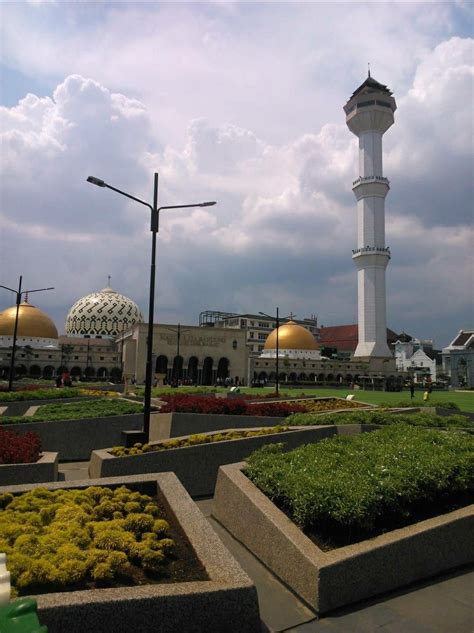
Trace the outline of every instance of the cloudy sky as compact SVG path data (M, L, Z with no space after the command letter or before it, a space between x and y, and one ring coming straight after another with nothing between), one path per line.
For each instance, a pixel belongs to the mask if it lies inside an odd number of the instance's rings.
M110 273L114 289L130 296L147 312L151 234L147 208L85 182L90 174L151 203L154 171L160 172L159 204L168 205L218 200L216 207L162 212L158 240L155 322L196 324L201 310L291 312L301 318L315 314L325 326L352 323L357 321L356 270L350 258L356 243L356 203L350 187L358 175L357 140L346 128L342 106L367 75L368 61L374 78L392 88L398 107L395 125L384 135L384 171L392 186L386 201L386 238L393 255L387 271L388 327L446 345L460 328L474 327L473 290L473 6L471 2L435 3L311 2L88 2L32 0L1 3L1 129L0 284L15 287L21 274L27 287L55 286L55 291L36 295L33 302L50 314L62 332L67 311L79 297L105 287ZM13 294L0 290L0 310L14 303Z

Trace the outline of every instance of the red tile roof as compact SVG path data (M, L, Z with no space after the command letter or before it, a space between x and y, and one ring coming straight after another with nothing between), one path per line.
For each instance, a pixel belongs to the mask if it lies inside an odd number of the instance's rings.
M333 326L327 327L321 326L319 334L319 342L322 347L333 347L343 351L355 351L358 343L358 324L351 324L349 325ZM398 336L395 332L387 328L387 341L389 345L397 340Z

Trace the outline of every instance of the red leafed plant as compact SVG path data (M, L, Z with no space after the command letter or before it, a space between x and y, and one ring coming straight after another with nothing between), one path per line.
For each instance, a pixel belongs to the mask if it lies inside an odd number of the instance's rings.
M30 431L24 434L20 434L10 431L0 429L0 464L31 463L38 461L41 450L41 441L40 437L37 433Z
M172 412L214 414L243 415L285 417L293 413L305 412L306 408L301 405L289 402L279 403L268 403L264 402L255 404L249 404L243 399L217 399L213 397L196 397L188 395L161 396L166 403L159 411L163 413Z

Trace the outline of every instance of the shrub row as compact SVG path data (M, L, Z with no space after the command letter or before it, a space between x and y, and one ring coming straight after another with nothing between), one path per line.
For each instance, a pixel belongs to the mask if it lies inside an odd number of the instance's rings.
M284 453L281 444L266 446L251 455L244 473L303 529L320 531L333 537L339 535L347 542L358 540L361 536L390 529L402 518L406 525L422 506L437 510L443 503L457 495L474 493L474 436L461 433L444 433L398 424L374 432L351 437L337 436Z
M236 430L205 434L195 434L183 439L175 439L169 440L152 445L148 444L136 443L130 449L123 446L113 447L110 451L111 454L118 457L133 455L138 455L150 452L155 452L177 448L237 439L247 438L284 432L290 430L287 426L278 425L274 427L270 427L254 430Z
M161 407L160 412L176 412L210 414L245 415L256 416L266 416L285 417L294 412L304 412L306 408L294 402L266 402L250 404L243 399L217 399L213 397L197 397L177 394L179 395L165 396L162 398L166 404Z
M38 434L33 432L27 432L26 434L20 435L14 432L0 429L0 464L16 464L33 463L39 460L41 449L41 440Z
M92 400L81 402L75 402L63 404L51 404L40 406L33 416L26 417L22 416L0 416L0 424L15 424L59 420L67 420L97 417L104 417L137 413L143 412L143 404L120 399L113 399L101 398L103 399Z
M103 393L99 391L94 391L91 395L90 391L72 387L56 388L43 388L39 389L33 386L26 386L20 390L22 391L4 392L0 392L0 402L12 402L30 400L37 400L56 399L82 397L92 395L99 396L103 396Z
M316 415L313 413L299 413L289 416L286 422L289 425L323 425L346 424L370 424L387 425L402 422L414 426L444 428L474 428L474 421L467 417L462 415L439 416L425 412L409 414L393 414L384 410L370 410L349 412L331 413L324 415Z
M397 403L382 403L378 405L382 408L400 408L423 407L435 407L446 408L460 411L460 408L458 404L454 402L450 401L444 402L440 402L439 400L435 402L431 401L418 401L414 402L409 400L405 400Z
M167 535L169 528L167 521L160 517L160 510L150 496L131 491L123 486L115 489L92 487L82 490L61 490L51 491L40 487L15 497L8 493L0 494L0 550L6 553L13 587L18 593L28 593L28 587L38 593L70 587L85 588L85 583L93 581L106 585L116 578L122 578L126 584L132 583L137 566L149 573L161 573L175 544Z

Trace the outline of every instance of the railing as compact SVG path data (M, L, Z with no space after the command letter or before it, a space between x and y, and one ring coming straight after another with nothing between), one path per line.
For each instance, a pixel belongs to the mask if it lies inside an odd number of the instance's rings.
M390 256L390 248L388 247L383 247L367 246L360 248L356 249L352 249L352 254L354 255L362 253L376 252L377 253L386 253Z
M353 181L353 186L355 186L364 182L373 181L378 181L382 182L386 184L389 184L389 180L385 177L372 175L372 176L359 177L357 180Z

